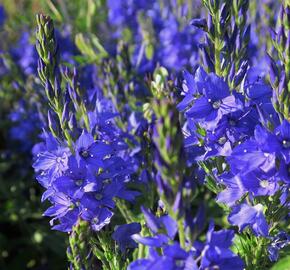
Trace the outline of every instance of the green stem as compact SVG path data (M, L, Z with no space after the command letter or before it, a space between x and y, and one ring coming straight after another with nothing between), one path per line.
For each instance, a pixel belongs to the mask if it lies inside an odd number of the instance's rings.
M178 225L178 231L180 244L183 249L186 249L185 237L184 226L183 219L179 219L177 223Z
M220 42L221 42L219 38L219 27L218 16L216 16L215 31L214 48L215 67L215 73L219 76L223 75L221 74L221 70L220 55L221 57Z
M93 251L95 256L102 262L103 266L103 267L107 267L104 269L111 269L110 266L111 265L107 262L106 257L102 251L95 245L94 244Z
M145 249L145 245L141 244L139 244L138 247L138 259L141 259L145 257L144 254Z
M116 205L118 209L126 221L126 222L131 223L135 221L135 220L131 212L126 206L125 204L118 200L116 201Z
M86 108L84 104L82 102L81 107L82 113L84 121L85 126L88 132L90 132L90 124Z
M70 134L64 125L62 121L62 113L60 109L57 109L57 113L60 125L66 140L69 148L72 153L74 153L73 145L73 141L71 136ZM59 107L57 103L57 108Z

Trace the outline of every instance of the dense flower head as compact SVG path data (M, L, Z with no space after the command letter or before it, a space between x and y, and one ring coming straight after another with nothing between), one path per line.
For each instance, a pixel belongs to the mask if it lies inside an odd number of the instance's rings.
M46 190L41 198L44 200L48 199L53 205L43 214L54 218L50 221L54 229L65 231L71 231L72 227L77 221L80 218L89 222L93 230L100 230L109 223L112 216L116 197L131 201L139 194L135 191L130 191L125 187L130 180L130 175L135 171L130 158L122 159L128 147L122 140L121 134L110 119L114 118L117 114L108 111L107 106L101 106L101 103L106 104L100 100L95 100L96 104L94 111L90 112L90 129L96 132L94 137L91 132L82 129L71 149L67 146L65 141L56 140L50 133L44 133L45 142L35 146L34 149L35 160L33 166L37 174L37 179ZM57 220L59 224L55 224Z
M262 198L278 196L282 193L281 207L287 210L288 204L284 202L287 195L285 191L289 186L289 151L288 146L289 134L289 121L279 119L272 102L272 95L273 89L260 78L254 74L252 80L249 76L253 70L249 71L240 91L230 88L225 79L213 73L207 74L200 66L192 73L184 70L181 88L182 101L178 105L178 110L183 111L186 119L183 129L185 140L185 149L190 160L190 164L212 164L212 157L222 164L216 170L209 166L217 185L214 189L217 194L216 201L225 204L231 209L228 218L229 224L238 226L241 233L248 227L254 235L268 238L271 226L268 222L265 215L269 211L268 207L260 203L257 204L256 198ZM278 250L273 243L269 248L270 259L273 260L277 254ZM205 262L208 256L203 256ZM218 256L211 252L211 256ZM228 265L229 269L234 266Z
M183 248L176 242L171 242L165 239L168 237L173 240L177 231L173 221L169 216L165 215L158 218L153 215L149 210L144 208L142 210L146 220L146 224L154 236L143 237L137 234L131 236L134 240L144 245L149 246L149 254L148 258L140 259L130 264L128 269L154 269L168 268L173 270L190 269L205 269L218 267L221 269L232 269L232 267L236 267L238 269L243 269L244 265L242 260L230 250L233 240L235 234L233 230L226 230L214 231L214 226L212 222L207 233L207 238L205 243L198 241L195 242L192 247ZM163 231L160 231L162 224L169 228ZM162 256L158 253L157 248L162 248Z
M108 223L113 214L112 210L115 206L114 198L119 197L128 200L133 200L138 193L126 190L126 183L129 179L128 177L132 171L125 168L126 164L122 163L126 172L118 169L114 171L114 166L120 166L123 161L121 157L110 157L116 153L112 153L111 147L106 147L106 144L100 144L87 134L83 133L80 137L80 140L76 142L76 150L74 154L70 152L69 148L60 146L56 141L52 139L54 146L50 145L45 145L46 149L42 149L35 157L34 168L38 174L37 180L47 189L43 195L43 199L48 199L53 205L43 215L53 216L52 225L55 219L59 219L60 224L54 226L55 229L70 231L73 226L79 217L90 222L93 229L99 230ZM94 159L93 151L90 147L92 144L97 154ZM84 140L84 136L88 137L87 144L79 142ZM90 142L89 138L93 139Z

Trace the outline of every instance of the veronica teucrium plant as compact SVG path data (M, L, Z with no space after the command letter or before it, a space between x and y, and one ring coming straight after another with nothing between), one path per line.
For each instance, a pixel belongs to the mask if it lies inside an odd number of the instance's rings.
M0 102L0 113L11 119L0 123L0 170L7 178L16 159L21 158L32 165L36 179L44 192L35 201L45 202L43 216L49 217L51 229L67 234L66 255L69 269L140 270L267 270L290 270L289 253L290 118L289 112L290 98L290 7L287 1L210 0L106 1L75 1L75 6L68 1L45 1L48 15L36 14L36 32L25 30L16 46L0 45ZM0 9L0 38L5 37L14 22L5 25L6 14ZM10 213L14 203L4 203L4 208ZM10 214L10 219L15 223L20 216ZM36 229L35 243L41 239ZM7 252L0 252L5 261ZM15 40L13 35L7 34L8 39ZM26 175L23 169L19 169L19 174ZM27 269L35 266L25 263ZM9 189L17 190L18 186Z

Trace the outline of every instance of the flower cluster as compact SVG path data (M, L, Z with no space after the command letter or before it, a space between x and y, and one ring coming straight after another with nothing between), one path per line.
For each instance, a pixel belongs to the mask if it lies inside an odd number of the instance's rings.
M121 138L122 135L117 130L113 131L114 126L110 120L113 115L106 111L105 115L101 114L95 122L91 121L91 130L94 130L94 136L89 132L83 130L73 145L71 150L65 141L58 141L49 133L43 133L44 143L40 143L34 147L35 162L33 166L37 174L37 180L46 190L42 197L42 201L48 199L53 205L43 214L52 217L51 224L57 230L69 232L77 222L79 218L90 222L91 227L97 231L101 230L104 226L110 222L115 206L115 198L120 198L131 201L139 194L135 191L127 190L126 185L130 180L130 176L134 171L134 164L127 158L122 158L122 152L126 151L126 146ZM60 223L53 225L57 219Z
M244 269L244 262L237 256L230 249L234 235L234 231L230 230L226 230L214 231L214 223L211 223L207 233L205 243L198 241L194 242L192 246L184 250L177 241L174 241L177 231L177 223L167 215L164 215L158 218L145 208L142 209L146 222L146 224L153 236L143 237L139 234L133 234L131 238L140 243L149 247L149 257L146 259L140 259L130 264L129 269L133 270L144 269L150 269L154 267L157 269L162 269L166 268L171 269L207 269L213 267L218 267L221 269L231 269L234 267L237 269ZM158 248L162 250L161 255L158 251ZM201 267L197 267L199 263ZM132 226L130 224L126 226Z
M231 209L228 219L230 224L238 226L240 232L249 227L256 236L269 237L269 228L275 225L275 215L280 207L290 209L287 200L289 185L289 159L290 155L289 138L290 124L286 119L280 123L279 118L271 102L272 89L262 81L249 82L246 77L244 86L241 90L231 89L224 80L213 73L207 74L202 68L198 68L194 74L185 73L183 84L184 98L178 106L180 110L184 110L187 122L184 128L187 139L186 151L194 158L195 162L203 162L207 167L214 159L222 164L216 170L210 169L212 175L216 182L217 202L225 204ZM278 205L273 205L270 198L278 199ZM195 154L198 147L199 153ZM265 214L269 217L266 221Z
M49 15L36 14L36 32L26 29L16 39L16 45L0 51L0 114L7 116L8 124L0 124L0 136L9 142L2 153L2 142L0 142L0 161L8 159L10 154L16 152L32 165L37 182L43 190L40 200L49 204L43 215L49 217L52 229L68 233L67 257L71 269L186 270L232 269L267 270L280 259L285 260L289 243L290 133L289 111L290 81L290 58L289 5L268 1L253 3L247 0L159 1L88 1L86 6L79 0L75 6L62 2L49 4L57 23L66 22L57 29ZM0 37L6 36L4 21L6 14L0 5ZM269 36L259 37L270 27L275 28ZM271 20L268 24L260 19L263 14ZM36 40L31 35L35 32Z
M229 269L243 269L253 255L248 253L253 247L254 237L261 237L265 243L259 252L267 251L270 261L278 260L278 250L286 246L289 240L279 240L280 228L277 224L289 209L288 201L290 153L290 125L287 119L282 119L280 112L272 101L272 88L267 83L265 78L257 76L258 69L248 67L248 60L242 61L240 57L248 57L247 52L236 53L231 42L245 42L238 45L242 49L247 48L249 31L245 24L246 20L247 1L242 1L238 11L244 16L240 23L228 20L228 15L237 13L226 4L220 7L223 21L219 22L212 3L205 5L210 11L208 23L205 19L194 19L184 28L180 28L181 21L171 8L143 2L137 5L129 2L125 5L110 3L109 8L109 21L117 30L115 38L122 37L127 26L136 36L133 42L137 45L137 54L130 55L129 49L125 47L118 48L121 58L115 62L104 63L105 71L93 86L96 90L83 91L89 84L83 82L75 69L72 75L68 69L59 72L56 41L51 20L43 15L38 17L37 49L40 57L38 71L51 106L48 116L48 126L51 131L43 134L45 142L35 146L34 151L35 158L34 167L39 183L47 189L41 198L49 200L53 205L43 214L52 217L51 223L55 229L72 233L76 236L81 221L86 221L92 230L103 232L113 224L117 225L111 235L111 240L117 244L121 254L131 254L135 260L128 265L128 269L164 269L206 269L210 268ZM171 70L177 70L189 64L194 65L197 60L196 50L202 36L209 37L205 44L199 45L208 56L205 60L208 71L200 65L193 68L193 72L183 71L183 77L175 86L180 89L181 101L177 104L178 95L171 95L167 70L156 69L150 87L152 99L143 91L142 95L150 99L144 109L144 118L132 109L139 107L140 98L134 89L131 100L127 94L133 86L138 87L138 80L132 78L117 66L137 69L135 73L141 76L145 70L150 71L157 61ZM227 210L227 222L237 230L229 229L215 230L211 221L205 241L201 241L205 223L205 209L199 207L195 217L192 210L192 196L200 196L200 190L204 185L216 194L216 202ZM153 210L159 203L156 217L149 209L142 207L143 218L135 214L138 210L124 202L147 202L138 190L153 194L146 200ZM95 256L101 260L108 260L107 253L112 252L112 248L102 246L107 237L105 232L98 237L100 243L93 247ZM112 79L117 79L122 77L124 89L114 90ZM231 41L225 42L231 47L220 49L218 43L230 33ZM122 219L128 224L111 221L115 211L117 220ZM67 90L63 90L61 75L66 83ZM151 42L155 39L159 40L153 49ZM179 111L184 115L184 121L180 122ZM267 253L257 259L266 261ZM232 251L231 247L239 250L239 256ZM215 52L213 56L208 52L212 46ZM250 234L252 238L245 240L245 234ZM125 24L129 17L132 24ZM132 254L137 248L138 256ZM196 44L195 48L185 44ZM72 238L76 242L84 240ZM189 50L193 58L188 57ZM119 262L118 267L125 266Z

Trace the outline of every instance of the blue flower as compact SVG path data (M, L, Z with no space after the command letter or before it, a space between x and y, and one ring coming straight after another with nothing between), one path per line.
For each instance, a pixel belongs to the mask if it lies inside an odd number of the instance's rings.
M230 206L234 205L236 201L240 199L247 191L244 186L241 180L241 176L239 175L234 175L231 173L226 173L221 176L220 177L220 183L226 186L226 189L225 189L219 193L217 197L217 201L221 203L224 203Z
M279 253L280 249L282 249L290 245L290 235L283 231L281 231L274 237L272 237L272 241L268 248L269 257L271 261L277 261L279 257Z
M37 145L33 150L36 155L34 165L38 180L47 190L43 193L42 200L48 199L53 204L44 214L53 217L52 224L58 219L58 224L54 225L53 229L64 231L70 231L79 217L89 222L93 230L100 230L109 223L113 214L112 210L115 206L115 198L118 197L132 202L139 193L133 190L127 189L127 184L130 180L130 176L135 170L131 168L132 162L128 156L125 161L121 156L125 153L126 146L120 139L112 140L110 145L100 140L94 140L93 136L87 132L83 132L75 144L75 155L72 155L68 148L60 146L61 142L56 140L50 134L44 133L45 143Z
M116 183L106 185L106 184L102 185L98 183L91 185L89 184L85 187L84 188L87 192L82 196L81 201L82 206L88 209L92 210L96 207L104 207L113 208L115 207L115 203L113 199L115 196L117 192L118 188L114 184Z
M233 175L232 173L225 173L219 177L220 183L226 186L226 189L220 192L217 197L217 202L224 203L230 206L234 205L244 194L249 193L250 197L255 196L266 196L264 195L270 196L276 193L279 188L279 184L278 179L276 175L266 174L262 172L257 170L258 171L253 171L248 173L242 174Z
M53 218L50 223L53 225L53 229L68 232L69 230L70 232L73 225L76 224L79 214L79 210L74 202L67 196L63 193L59 192L54 194L55 195L49 198L49 199L53 205L46 210L43 215L53 217ZM55 220L59 220L59 224L55 225L54 224Z
M267 85L263 83L259 82L254 82L256 83L251 84L245 89L247 97L253 102L256 104L262 104L267 102L270 101L270 100L272 96L272 89Z
M229 114L224 115L218 124L217 128L214 131L214 133L226 136L233 146L240 141L242 141L254 135L254 129L258 122L255 117L256 115L252 112L250 108L244 108L244 110L237 111ZM214 134L211 131L210 134Z
M107 208L99 207L95 207L91 206L91 210L84 208L80 216L85 220L89 222L90 222L91 228L96 231L100 231L103 227L109 224L111 219L114 213Z
M243 231L249 225L256 236L268 236L268 225L263 213L263 205L259 204L258 204L254 206L250 206L247 204L243 203L233 208L233 209L228 218L229 222L233 225L237 225L238 226L240 231Z
M177 225L175 221L169 216L168 215L164 215L158 218L154 215L147 209L144 207L142 207L142 211L148 227L154 234L158 234L160 232L166 232L166 236L167 235L172 239L173 239L177 232Z
M144 245L150 246L153 247L161 247L168 243L168 242L171 238L173 240L177 232L177 225L175 221L170 216L166 215L162 216L158 218L154 215L147 209L143 207L142 206L142 210L146 223L147 226L153 234L155 236L151 237L152 236L148 237L149 236L144 237L137 234L133 235L132 238L136 241Z
M115 110L111 101L103 97L103 95L99 89L95 88L91 90L89 94L89 98L91 105L94 109L94 110L88 112L88 114L90 125L90 129L97 134L101 134L100 133L104 136L106 134L113 137L118 131L116 131L116 127L112 123L114 118L119 115Z
M249 192L255 196L269 196L274 195L277 190L279 189L279 185L277 177L274 175L268 174L258 171L253 171L249 173L241 175L241 181L245 190Z
M282 160L281 159L280 165L279 172L278 170L278 175L281 179L282 180L287 184L289 184L290 182L290 168L289 164L287 164Z
M44 187L46 187L50 185L53 180L60 176L62 176L65 171L67 171L68 167L68 163L69 157L71 154L68 148L62 148L60 147L56 149L51 151L46 151L38 153L36 156L35 162L33 163L33 167L38 174L39 172L40 178L42 175L46 175L47 179L47 183L42 183Z
M125 252L127 248L136 248L139 246L138 245L131 237L132 235L140 232L141 230L141 225L138 223L129 223L131 224L118 225L115 229L112 235L112 237L118 244L120 248L122 253L124 253Z
M92 135L84 131L83 132L76 142L75 148L76 158L79 164L81 160L85 162L86 164L91 165L97 167L102 167L103 163L103 159L108 155L111 155L113 152L113 148L108 144L102 141L95 141Z
M228 230L214 231L214 226L212 222L207 234L207 239L205 244L195 243L193 247L189 247L190 251L186 251L180 247L179 243L175 242L169 242L168 233L162 229L162 226L168 226L173 229L166 231L170 232L173 238L177 231L175 222L173 220L168 224L167 220L162 220L154 216L151 212L144 208L142 210L144 214L148 228L155 234L151 237L142 237L137 234L131 236L136 241L142 244L150 247L149 252L149 257L145 259L140 259L130 264L128 269L134 270L143 269L171 269L175 270L204 269L213 269L217 267L219 269L231 270L235 267L242 270L244 268L244 264L242 260L230 250L234 236L234 231ZM197 268L197 261L201 260L200 268ZM162 234L163 231L166 234ZM165 215L164 217L169 217ZM159 252L161 248L161 253Z
M76 160L72 155L69 160L68 165L69 168L66 174L59 177L53 181L53 186L57 191L62 192L68 195L70 198L79 199L83 196L85 186L92 181L93 177L88 174L88 171L83 163L82 162L80 167L77 166L77 164Z
M221 269L225 270L240 269L240 270L244 269L244 264L242 260L235 254L230 250L233 240L235 234L233 230L226 230L214 231L214 226L212 222L207 233L207 239L203 249L201 252L202 256L201 261L201 265L200 269L204 270L207 269Z
M30 33L28 32L23 32L23 33L20 38L16 47L12 48L11 53L12 56L15 61L19 66L24 74L27 75L35 74L37 69L37 52L35 47L30 41Z
M280 151L281 147L275 135L269 132L260 126L257 126L255 130L255 135L253 139L250 139L239 145L234 149L231 155L227 159L231 167L232 172L237 173L241 172L246 173L256 169L260 169L264 172L269 172L274 169L275 169L276 155Z
M187 252L180 247L178 243L174 243L174 244L166 246L163 250L163 254L159 255L154 249L150 249L149 257L146 259L141 259L131 263L128 268L128 270L158 270L162 269L171 270L197 270L198 268L195 261L193 257L194 253L191 251Z
M75 208L74 209L66 213L66 215L58 218L59 222L60 223L55 225L51 228L54 230L56 230L64 232L71 232L73 226L74 226L77 224L79 217L80 214L79 209Z
M111 178L117 178L121 182L129 181L129 175L135 172L134 168L131 159L127 157L126 161L124 156L124 158L117 156L112 156L112 157L104 159L103 161L102 172L99 176L99 177L104 179Z
M177 105L178 110L183 111L196 99L196 95L202 94L203 93L203 89L204 81L207 76L207 74L202 67L198 67L194 74L194 75L189 72L185 70L183 73L183 77L182 88L183 90L181 94L185 96L181 102Z
M214 129L217 125L222 116L242 109L243 106L241 101L233 95L230 95L229 87L223 80L223 79L217 76L212 72L205 77L201 83L200 87L202 87L202 96L193 99L195 103L184 113L188 118L192 118L201 121L201 125L207 129L210 130ZM191 96L192 96L192 93L187 93ZM185 107L179 105L179 108Z
M151 247L160 248L165 246L169 242L169 238L164 234L159 234L152 236L148 236L144 237L138 234L136 234L132 236L132 239L141 244L146 246Z
M287 120L283 120L282 124L278 127L277 127L275 131L278 139L281 145L281 150L280 154L286 163L289 164L290 162L290 124Z

